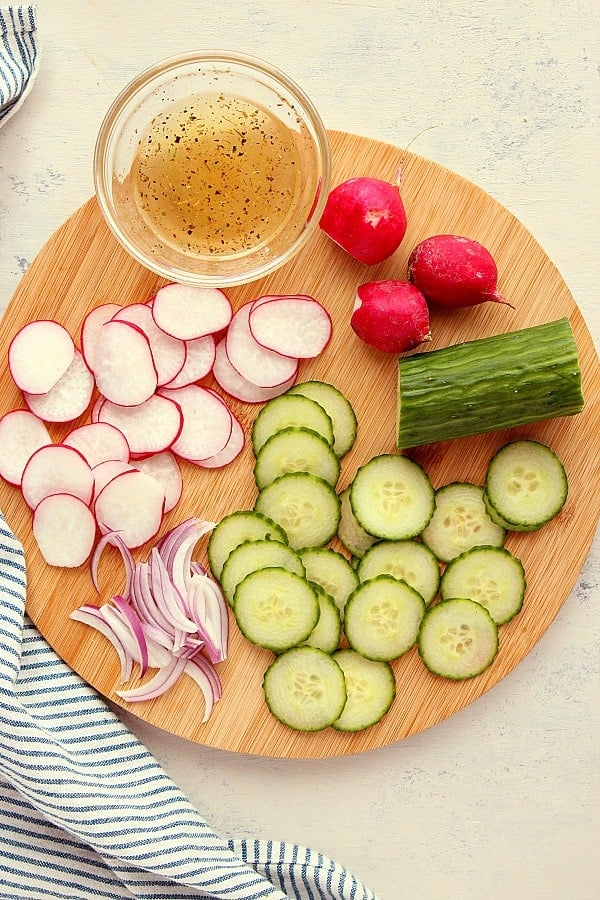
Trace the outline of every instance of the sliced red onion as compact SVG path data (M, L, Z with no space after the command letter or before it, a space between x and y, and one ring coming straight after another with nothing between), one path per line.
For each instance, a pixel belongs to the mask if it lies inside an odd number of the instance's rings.
M112 597L112 602L114 606L121 614L126 621L137 644L137 649L136 660L140 666L140 676L146 673L148 666L148 649L145 636L140 621L132 607L123 597L117 595Z
M206 534L214 529L215 523L210 522L199 519L189 519L169 532L161 542L158 548L170 578L182 597L185 598L191 573L191 565L193 552L199 540Z
M196 630L196 625L185 614L182 608L181 596L171 580L167 569L157 548L152 549L148 567L150 583L154 597L161 610L173 623L176 629L192 633Z
M136 565L132 582L131 597L132 603L142 621L154 625L169 636L171 647L176 628L163 613L156 601L152 589L150 579L149 566L147 562L143 562Z
M106 546L109 545L114 546L120 553L122 557L125 570L125 584L123 590L123 594L126 598L130 592L135 563L131 553L122 538L120 532L110 530L104 532L97 544L90 562L92 581L97 592L100 593L98 581L98 569L101 556Z
M199 654L186 661L184 670L198 685L203 693L205 704L205 710L202 723L206 722L210 716L214 705L222 695L222 688L220 680L216 671L211 664Z
M88 604L84 604L79 608L72 611L70 615L71 619L78 621L95 629L106 637L114 648L118 656L121 670L120 675L121 683L130 679L133 660L114 630L106 621L100 609Z
M145 684L133 689L116 692L118 696L128 702L136 702L149 700L162 695L174 685L184 671L188 662L184 657L173 657L167 665L157 671L155 675Z
M224 660L226 656L228 640L229 622L226 602L218 586L206 575L195 574L191 576L187 597L189 612L206 644L206 651L212 663L216 663Z

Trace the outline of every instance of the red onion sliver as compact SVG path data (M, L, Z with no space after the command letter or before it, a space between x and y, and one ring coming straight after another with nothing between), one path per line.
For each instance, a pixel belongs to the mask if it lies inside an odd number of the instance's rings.
M170 578L164 563L157 548L152 548L149 564L149 571L150 583L156 604L165 615L169 617L176 629L192 633L196 631L196 624L186 617L182 608L183 603L181 597Z
M95 629L106 637L114 648L118 656L121 670L120 677L121 682L127 681L130 678L133 659L127 651L111 626L104 618L99 608L86 604L79 608L72 611L70 615L71 619L78 621Z
M220 680L216 671L212 665L199 654L188 660L187 659L184 671L198 684L204 696L205 704L205 710L202 723L206 722L210 716L214 705L220 698L222 694L222 688Z
M137 660L140 666L140 674L144 675L148 667L148 649L145 637L140 621L131 605L121 596L117 595L112 597L112 602L116 608L127 622L136 641L138 649Z
M135 564L131 552L122 539L118 531L109 530L104 532L97 544L90 563L92 581L97 592L100 593L98 581L98 570L100 558L104 549L108 545L114 546L120 553L122 557L125 570L125 582L123 594L126 598L129 594Z
M133 689L116 692L119 697L128 702L138 702L153 699L163 694L176 683L186 667L188 660L182 657L173 657L168 665L158 670L154 676L145 684Z

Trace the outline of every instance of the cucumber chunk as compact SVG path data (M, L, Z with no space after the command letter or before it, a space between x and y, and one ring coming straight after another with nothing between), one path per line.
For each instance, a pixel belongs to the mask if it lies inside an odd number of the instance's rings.
M297 575L304 577L305 573L305 568L298 554L289 546L279 541L265 540L246 541L239 545L230 552L223 566L220 579L221 588L226 599L233 606L234 597L237 586L250 572L269 567L277 567L284 568Z
M331 548L320 547L322 548L308 548L301 550L299 554L306 571L307 579L318 585L333 598L342 616L348 598L359 582L358 575L344 556Z
M488 467L484 488L484 496L490 517L500 526L513 531L532 531L537 530L557 515L566 502L568 491L568 481L564 466L554 451L541 442L525 439L506 444L493 456Z
M266 703L273 716L287 726L299 731L312 732L321 730L329 726L339 718L346 703L346 684L343 670L332 656L314 647L303 646L291 649L278 657L265 672L263 686Z
M440 583L440 565L434 553L422 543L412 539L401 541L382 541L377 543L366 552L358 564L357 573L360 582L365 581L386 573L396 579L402 580L419 592L427 607L437 595Z
M340 521L337 534L338 539L348 552L356 559L360 559L369 548L376 542L376 538L366 532L358 522L352 510L350 499L350 485L339 494L340 502Z
M308 547L323 546L335 535L339 524L340 514L340 501L331 485L319 477L303 472L281 475L260 492L255 505L255 510L276 522L284 531L287 536L289 545L296 550Z
M316 432L304 427L290 426L275 433L265 441L258 453L254 468L254 478L259 491L283 474L302 471L321 477L333 486L336 485L340 472L340 462L331 445L327 440Z
M293 395L287 392L268 401L259 412L252 427L251 438L255 457L265 442L275 433L287 427L305 427L320 434L332 446L334 438L332 421L324 409L315 401L299 394Z
M316 591L319 604L319 618L315 627L307 639L305 644L322 650L327 653L332 653L339 648L341 636L341 619L340 612L333 598L320 587L311 582Z
M418 649L425 666L434 674L454 680L461 680L477 676L491 665L498 652L498 627L486 608L473 600L461 598L448 598L429 608L426 612L419 630Z
M363 529L374 537L391 540L401 540L415 537L424 529L434 513L434 489L426 473L420 465L406 456L385 454L375 457L358 469L350 488L350 501L353 513Z
M456 597L463 597L476 601L485 607L498 625L508 623L522 609L526 586L525 574L522 562L505 548L487 547L483 546L467 551L450 562L442 575L440 587L441 600Z
M393 669L388 662L370 660L349 649L342 649L333 654L333 658L343 670L346 683L347 699L341 716L333 722L333 727L341 731L354 732L370 727L380 721L390 708L396 694L396 684Z
M319 605L315 589L302 577L280 567L268 567L248 574L238 585L235 591L233 605L235 616L240 632L253 643L278 654L305 641L316 626L319 615Z
M347 640L350 647L367 658L382 661L389 661L397 658L412 648L416 642L420 624L425 612L425 604L420 594L407 584L388 575L382 575L362 583L353 593L346 604L344 626Z
M430 521L422 532L421 537L425 545L429 547L439 560L448 562L460 554L476 546L486 545L499 547L504 545L506 530L492 521L485 507L482 487L471 483L453 482L438 489L435 494L435 511Z
M263 539L276 541L287 544L287 537L282 528L266 516L252 510L240 510L225 516L216 526L213 530L208 541L207 552L210 567L215 578L220 579L224 563L231 551L240 544L246 541Z
M357 430L357 418L349 401L337 388L328 383L320 381L308 381L296 384L288 390L287 394L300 394L315 401L325 409L332 422L334 436L333 449L340 458L346 454L352 447L356 438Z
M399 358L398 367L397 445L399 449L512 427L553 417L574 415L580 412L584 405L577 348L569 319L563 318L556 321Z

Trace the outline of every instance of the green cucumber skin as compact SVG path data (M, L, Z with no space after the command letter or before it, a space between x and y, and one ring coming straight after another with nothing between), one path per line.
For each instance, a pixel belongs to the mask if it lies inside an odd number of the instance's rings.
M569 321L566 317L552 322L400 358L398 370L397 447L404 449L435 442L513 427L553 417L575 415L582 410L584 402L577 348Z

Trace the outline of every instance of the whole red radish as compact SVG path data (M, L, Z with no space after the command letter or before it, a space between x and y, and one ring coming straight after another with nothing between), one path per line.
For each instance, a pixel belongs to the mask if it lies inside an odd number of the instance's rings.
M363 176L353 178L338 185L330 192L320 223L321 229L335 242L357 260L369 266L379 263L389 257L399 246L406 232L407 220L398 185L371 177Z
M411 349L421 343L431 339L428 306L423 294L414 286L407 282L392 280L381 280L362 284L357 289L356 301L351 320L351 326L360 339L369 345L381 351L389 353L401 353Z
M512 305L497 292L497 266L490 252L477 241L459 235L443 234L429 237L414 247L408 259L408 275L410 282L416 286L429 301L442 305L455 308L469 307L490 301Z

